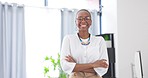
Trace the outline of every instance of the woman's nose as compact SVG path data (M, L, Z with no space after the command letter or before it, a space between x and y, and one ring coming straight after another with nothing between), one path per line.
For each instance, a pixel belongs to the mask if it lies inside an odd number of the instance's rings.
M87 21L83 20L81 22L82 25L86 25L87 23Z
M83 18L81 22L87 22L86 19Z

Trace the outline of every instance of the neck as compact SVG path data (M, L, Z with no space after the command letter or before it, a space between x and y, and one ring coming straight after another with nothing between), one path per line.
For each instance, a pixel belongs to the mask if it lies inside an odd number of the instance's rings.
M84 39L89 38L89 32L78 32L78 33L80 37L80 38Z

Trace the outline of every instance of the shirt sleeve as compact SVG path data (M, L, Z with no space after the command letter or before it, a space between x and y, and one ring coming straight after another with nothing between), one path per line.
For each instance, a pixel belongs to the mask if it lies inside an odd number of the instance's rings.
M65 57L71 54L70 51L70 43L69 36L65 36L63 39L61 50L60 61L61 66L63 71L69 74L72 73L73 70L76 64L77 63L67 62L65 59Z
M99 48L100 53L100 57L99 60L104 59L108 60L107 61L108 66L109 64L109 62L107 50L106 43L103 37L100 43L99 42L100 50ZM99 68L94 68L94 69L97 73L99 76L103 76L106 72L107 73L108 68L107 68L97 67Z

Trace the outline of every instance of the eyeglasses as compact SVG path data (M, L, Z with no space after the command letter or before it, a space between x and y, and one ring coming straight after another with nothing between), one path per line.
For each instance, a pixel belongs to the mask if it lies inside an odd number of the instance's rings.
M77 20L82 21L84 18L85 22L87 20L91 20L91 17L87 16L86 17L82 18L84 17L78 17Z

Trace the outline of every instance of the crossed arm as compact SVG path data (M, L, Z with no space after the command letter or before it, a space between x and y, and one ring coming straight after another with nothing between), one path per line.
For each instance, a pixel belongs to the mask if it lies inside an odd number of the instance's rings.
M105 62L108 60L103 59L102 60L98 60L93 63L81 64L76 64L75 68L74 68L73 72L83 72L92 73L96 73L94 69L95 68L100 67L107 68L108 66L109 65ZM69 54L68 57L67 55L65 60L69 62L75 62L75 61Z

